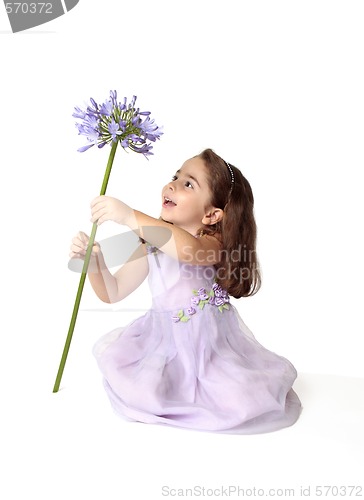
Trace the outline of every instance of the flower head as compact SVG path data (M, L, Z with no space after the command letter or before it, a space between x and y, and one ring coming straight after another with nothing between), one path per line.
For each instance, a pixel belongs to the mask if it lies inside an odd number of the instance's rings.
M82 152L97 144L99 148L109 143L118 141L122 147L147 156L152 155L152 142L155 142L163 133L161 128L156 124L154 119L150 119L150 111L142 111L138 108L135 108L136 96L132 97L131 101L128 105L126 96L121 103L117 101L117 92L110 90L110 98L100 105L92 98L90 98L90 105L84 110L78 107L74 107L74 112L72 116L83 121L76 124L79 134L86 136L88 144L77 150Z

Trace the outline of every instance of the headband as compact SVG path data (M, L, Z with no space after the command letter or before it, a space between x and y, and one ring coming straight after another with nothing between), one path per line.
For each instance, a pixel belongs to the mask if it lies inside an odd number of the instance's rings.
M232 190L234 185L235 179L232 167L229 163L225 161L225 163L229 170L231 178L231 183L230 194Z

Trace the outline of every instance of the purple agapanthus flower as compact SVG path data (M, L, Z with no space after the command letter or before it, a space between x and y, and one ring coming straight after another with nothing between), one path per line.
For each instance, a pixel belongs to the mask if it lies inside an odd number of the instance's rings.
M137 97L133 96L129 105L125 96L122 102L118 102L116 91L110 90L110 97L100 105L92 98L90 98L90 103L85 110L78 107L74 108L73 117L83 121L76 124L79 134L86 136L88 143L77 150L82 152L96 145L100 148L111 142L119 142L122 147L147 156L152 155L152 143L159 139L163 133L162 128L157 125L154 120L150 118L150 112L135 108L135 104Z
M116 123L114 119L112 119L108 126L108 130L110 133L114 142L116 142L117 138L117 136L122 134L122 130L120 130L119 126L120 125Z
M112 116L112 114L114 106L112 100L109 100L102 104L102 105L100 108L100 113L105 116Z

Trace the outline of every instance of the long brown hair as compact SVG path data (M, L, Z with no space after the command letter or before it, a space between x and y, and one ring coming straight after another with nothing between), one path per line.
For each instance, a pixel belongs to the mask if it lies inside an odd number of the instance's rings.
M216 281L231 295L236 298L245 297L253 295L258 291L261 285L261 278L256 250L257 229L254 214L254 198L250 184L238 168L226 162L211 149L207 149L198 155L204 162L208 170L208 183L212 195L211 204L217 208L223 209L224 215L221 221L214 225L201 228L205 234L219 234L222 241L221 261L215 265L216 272Z

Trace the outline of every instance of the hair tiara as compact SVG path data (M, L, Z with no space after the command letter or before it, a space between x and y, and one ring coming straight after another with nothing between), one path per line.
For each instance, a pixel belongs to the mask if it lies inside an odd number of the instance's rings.
M232 167L229 163L224 160L224 161L226 165L229 170L231 178L231 183L230 194L232 190L234 185L235 180L234 173Z

